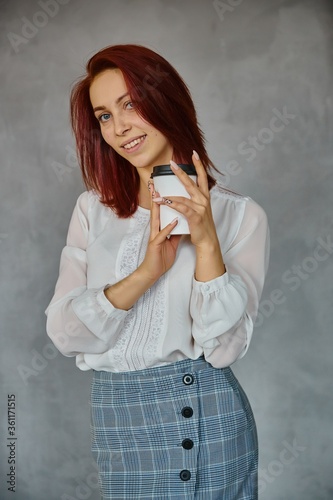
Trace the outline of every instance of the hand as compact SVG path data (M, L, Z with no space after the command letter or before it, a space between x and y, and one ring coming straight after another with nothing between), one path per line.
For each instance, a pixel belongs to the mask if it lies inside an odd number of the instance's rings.
M197 247L211 246L212 243L218 243L215 225L212 213L210 201L210 194L206 172L200 160L193 153L192 160L197 173L197 184L181 169L172 160L170 163L172 170L182 183L190 196L190 199L179 196L169 196L166 198L155 198L156 203L161 204L166 204L180 213L187 219L190 231L192 243Z
M154 282L161 276L171 268L175 260L178 246L180 241L181 235L170 235L170 233L177 224L177 218L160 231L160 210L159 206L151 201L150 237L145 257L142 263L139 267L140 271L145 273L145 276L150 280ZM156 195L157 198L159 194L154 192L153 182L149 182L149 189L151 193L151 200L153 200Z
M206 172L197 154L193 152L192 160L197 173L197 184L181 169L172 160L170 163L172 170L182 183L190 196L190 198L171 196L167 198L154 198L155 204L166 204L182 214L187 220L189 226L191 241L196 249L196 261L195 276L198 281L208 281L220 276L226 272L211 207L209 187Z

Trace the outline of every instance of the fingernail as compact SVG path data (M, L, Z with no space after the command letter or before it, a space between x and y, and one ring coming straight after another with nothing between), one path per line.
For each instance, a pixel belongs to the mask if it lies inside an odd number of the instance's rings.
M152 201L155 202L162 202L165 200L161 197L155 197L157 198L153 198Z
M178 217L176 217L176 218L172 220L170 224L173 224L178 223Z
M176 170L180 169L179 168L179 166L172 160L170 160L170 165Z
M167 204L172 204L172 201L171 200L166 198L162 198L162 201Z
M199 160L200 159L198 153L194 150L193 149L193 154L196 160Z

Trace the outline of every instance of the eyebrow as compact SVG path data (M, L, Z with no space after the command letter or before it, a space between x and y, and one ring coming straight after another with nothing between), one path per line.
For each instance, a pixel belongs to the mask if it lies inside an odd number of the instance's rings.
M115 104L119 104L119 102L123 99L125 99L123 98L129 95L129 94L127 91L126 93L117 98L115 102L117 103ZM98 106L94 108L93 109L94 112L102 110L105 110L108 109L104 106Z

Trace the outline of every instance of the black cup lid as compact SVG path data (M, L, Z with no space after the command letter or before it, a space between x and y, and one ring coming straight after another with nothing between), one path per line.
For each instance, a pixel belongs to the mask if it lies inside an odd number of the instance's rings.
M155 176L168 175L174 175L174 173L171 168L169 164L165 165L162 165L154 166L153 169L151 176L153 179ZM179 167L189 175L196 175L196 171L194 165L190 164L178 164Z

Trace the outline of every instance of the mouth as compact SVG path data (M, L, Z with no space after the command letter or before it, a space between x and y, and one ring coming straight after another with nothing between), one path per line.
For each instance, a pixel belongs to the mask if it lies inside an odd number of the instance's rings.
M137 150L141 145L144 141L146 137L146 135L143 135L129 141L122 145L121 146L122 148L126 150L126 152L133 152Z

